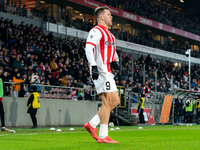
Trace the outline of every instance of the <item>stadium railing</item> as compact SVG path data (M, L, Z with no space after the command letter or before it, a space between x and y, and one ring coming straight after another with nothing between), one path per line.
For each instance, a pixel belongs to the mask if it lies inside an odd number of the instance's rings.
M31 88L34 86L39 87L37 88L42 90L38 91L40 98L42 98L58 99L77 100L90 100L94 101L99 100L99 96L96 94L96 90L94 89L74 87L55 86L51 85L32 84L31 85L23 83L20 84L12 82L5 82L3 83L7 86L4 86L4 90L5 96L9 96L14 97L14 94L13 85L21 85L21 87L19 93L18 92L19 96L17 97L29 97L31 93ZM85 99L85 93L88 89L90 92L91 99ZM45 90L45 87L50 87L50 89L49 90ZM73 92L76 91L78 92Z

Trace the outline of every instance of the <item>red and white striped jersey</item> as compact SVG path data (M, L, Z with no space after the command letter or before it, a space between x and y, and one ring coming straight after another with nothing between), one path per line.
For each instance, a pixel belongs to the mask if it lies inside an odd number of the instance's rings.
M119 59L116 50L116 39L112 33L105 27L101 25L97 25L90 30L87 40L86 45L86 55L91 68L91 66L93 66L97 65L98 67L99 72L107 72L112 73L112 71L109 64L113 61L119 61Z
M145 94L145 98L148 100L149 97L150 99L150 90L148 86L147 91L145 87L143 87L143 92L141 93ZM148 94L147 92L148 89Z

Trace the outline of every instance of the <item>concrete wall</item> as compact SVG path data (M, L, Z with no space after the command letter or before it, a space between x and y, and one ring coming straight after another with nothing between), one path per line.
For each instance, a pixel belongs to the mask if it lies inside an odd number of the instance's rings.
M19 16L10 14L8 13L0 12L0 17L4 17L4 19L8 19L7 18L10 20L13 19L13 23L16 24L21 24L22 20L24 23L24 25L28 24L30 24L28 25L33 24L34 28L36 26L41 27L42 23L41 25L41 21L33 19L31 19L24 17Z
M69 125L82 125L89 121L97 112L99 102L93 101L79 101L67 100L47 99L40 99L41 107L42 108L38 109L37 118L38 122L38 126L50 126ZM19 127L21 126L26 127L32 126L31 118L27 112L27 98L18 98L4 97L3 100L4 109L5 113L5 120L6 126Z

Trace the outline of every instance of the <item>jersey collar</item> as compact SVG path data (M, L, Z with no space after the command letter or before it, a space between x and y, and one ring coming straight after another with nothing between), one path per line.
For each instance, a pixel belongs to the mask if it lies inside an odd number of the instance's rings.
M106 27L102 25L97 25L103 28L108 30L108 28L106 28Z

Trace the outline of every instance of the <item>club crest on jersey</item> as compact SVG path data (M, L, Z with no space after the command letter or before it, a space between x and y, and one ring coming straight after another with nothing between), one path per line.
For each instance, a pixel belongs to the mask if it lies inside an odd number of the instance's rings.
M116 43L110 41L106 41L105 44L111 46L116 46Z

